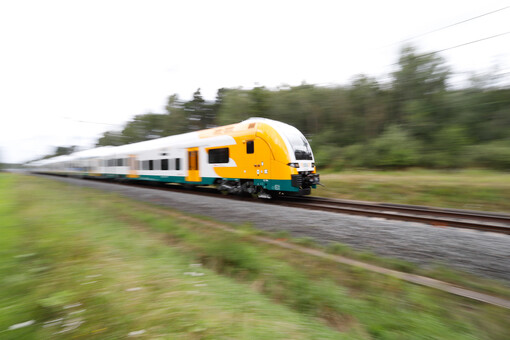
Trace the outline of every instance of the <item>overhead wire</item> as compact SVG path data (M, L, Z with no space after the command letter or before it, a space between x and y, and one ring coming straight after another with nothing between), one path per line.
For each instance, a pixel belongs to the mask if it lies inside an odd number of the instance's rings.
M450 50L468 45L476 43L505 35L510 34L510 30L506 32L502 33L483 38L468 42L453 46L445 48L428 53L423 54L420 56L426 56L432 54L434 54Z
M401 44L401 43L416 39L427 35L433 33L452 27L461 24L477 19L482 17L502 11L510 8L510 6L505 6L505 7L492 11L483 14L451 24L423 33L417 35L385 46L384 47L392 46L396 44Z

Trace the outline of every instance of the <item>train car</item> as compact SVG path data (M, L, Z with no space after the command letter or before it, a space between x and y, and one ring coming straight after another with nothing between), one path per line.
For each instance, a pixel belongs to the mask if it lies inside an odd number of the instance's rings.
M319 182L312 151L307 140L299 130L285 123L263 118L252 118L236 124L115 147L106 147L88 150L47 160L43 164L35 165L35 169L43 169L47 172L89 177L110 178L125 180L141 180L183 184L192 186L215 185L220 191L230 193L248 193L263 198L269 198L274 195L308 195Z

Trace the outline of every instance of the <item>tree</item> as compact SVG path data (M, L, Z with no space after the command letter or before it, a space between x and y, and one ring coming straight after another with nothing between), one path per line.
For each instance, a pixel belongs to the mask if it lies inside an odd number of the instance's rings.
M136 116L132 121L128 123L122 131L122 135L125 143L133 143L148 140L164 137L164 125L165 115L161 114L147 113L149 114L140 115Z
M124 139L121 132L117 131L107 131L105 132L104 132L102 137L100 137L96 144L96 146L117 146L125 144Z
M211 116L209 120L209 125L206 127L214 127L218 125L218 118L221 107L222 108L226 94L229 90L225 88L219 88L217 92L214 104L211 105L211 112L210 114Z
M447 81L450 74L450 70L445 64L444 59L434 53L421 54L417 54L415 48L411 46L404 46L401 52L398 64L400 69L393 73L393 89L398 100L404 102L410 100L420 99L426 96L446 91Z
M189 121L189 128L192 130L198 130L206 128L211 118L211 113L212 109L208 106L202 96L199 88L194 92L192 100L184 104L184 109L186 114Z
M352 113L351 121L352 123L351 129L355 130L360 137L360 141L366 141L377 136L383 131L386 115L386 107L383 95L378 83L375 79L364 75L358 75L353 81L348 93L350 106Z
M447 82L450 72L443 59L434 53L422 54L417 54L415 48L410 46L406 46L401 50L401 55L398 62L399 68L393 75L392 91L393 93L393 123L404 123L407 114L406 109L412 101L421 101L420 106L428 106L426 113L433 116L426 119L430 118L435 121L442 120L440 116L443 111L441 110L440 103L441 96L445 93L447 86Z
M168 99L166 107L165 107L167 112L165 120L165 136L174 135L184 133L189 131L189 126L187 117L186 113L184 109L184 104L179 98L177 94L172 94Z
M73 146L60 146L56 147L53 156L67 155L71 154L76 151L77 146L75 145L71 145Z
M443 59L434 53L422 54L417 54L415 48L406 46L402 49L398 64L400 69L393 73L392 96L390 124L401 124L415 137L428 144L432 142L433 136L437 130L451 122L453 116L446 99L447 82L450 72Z
M235 123L246 119L250 117L250 108L252 104L252 100L246 92L245 90L237 89L231 89L225 93L222 99L222 104L218 111L217 121L219 125L226 125Z

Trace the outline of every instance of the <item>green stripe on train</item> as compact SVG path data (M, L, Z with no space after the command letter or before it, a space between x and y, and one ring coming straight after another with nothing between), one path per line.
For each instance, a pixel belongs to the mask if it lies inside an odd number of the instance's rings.
M171 176L149 175L140 175L135 178L129 178L123 174L101 174L101 177L108 178L124 178L128 179L152 181L174 183L184 184L203 185L212 185L219 178L209 177L202 177L200 181L196 182L186 181L184 176ZM254 179L254 185L260 186L267 190L278 191L285 191L296 192L300 189L293 186L292 187L291 180L258 179ZM239 178L226 178L226 180L239 180Z

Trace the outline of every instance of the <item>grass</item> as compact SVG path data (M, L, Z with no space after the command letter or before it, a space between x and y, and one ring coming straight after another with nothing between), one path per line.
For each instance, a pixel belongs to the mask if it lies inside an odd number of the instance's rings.
M240 234L233 234L211 227L211 222L127 199L120 196L32 177L2 174L0 178L0 281L0 339L81 338L122 338L136 334L143 338L226 339L506 339L510 334L507 324L510 311L460 298L355 268L340 265L253 241L249 226L239 225ZM35 323L10 331L11 326L31 320ZM336 245L336 251L353 252ZM303 239L298 243L309 244L311 240Z
M434 206L464 209L506 212L510 213L510 173L499 172L484 170L470 170L448 171L424 170L416 169L404 171L348 171L337 173L326 173L321 175L321 181L325 187L320 187L313 193L318 196L333 197L347 199L397 203Z

